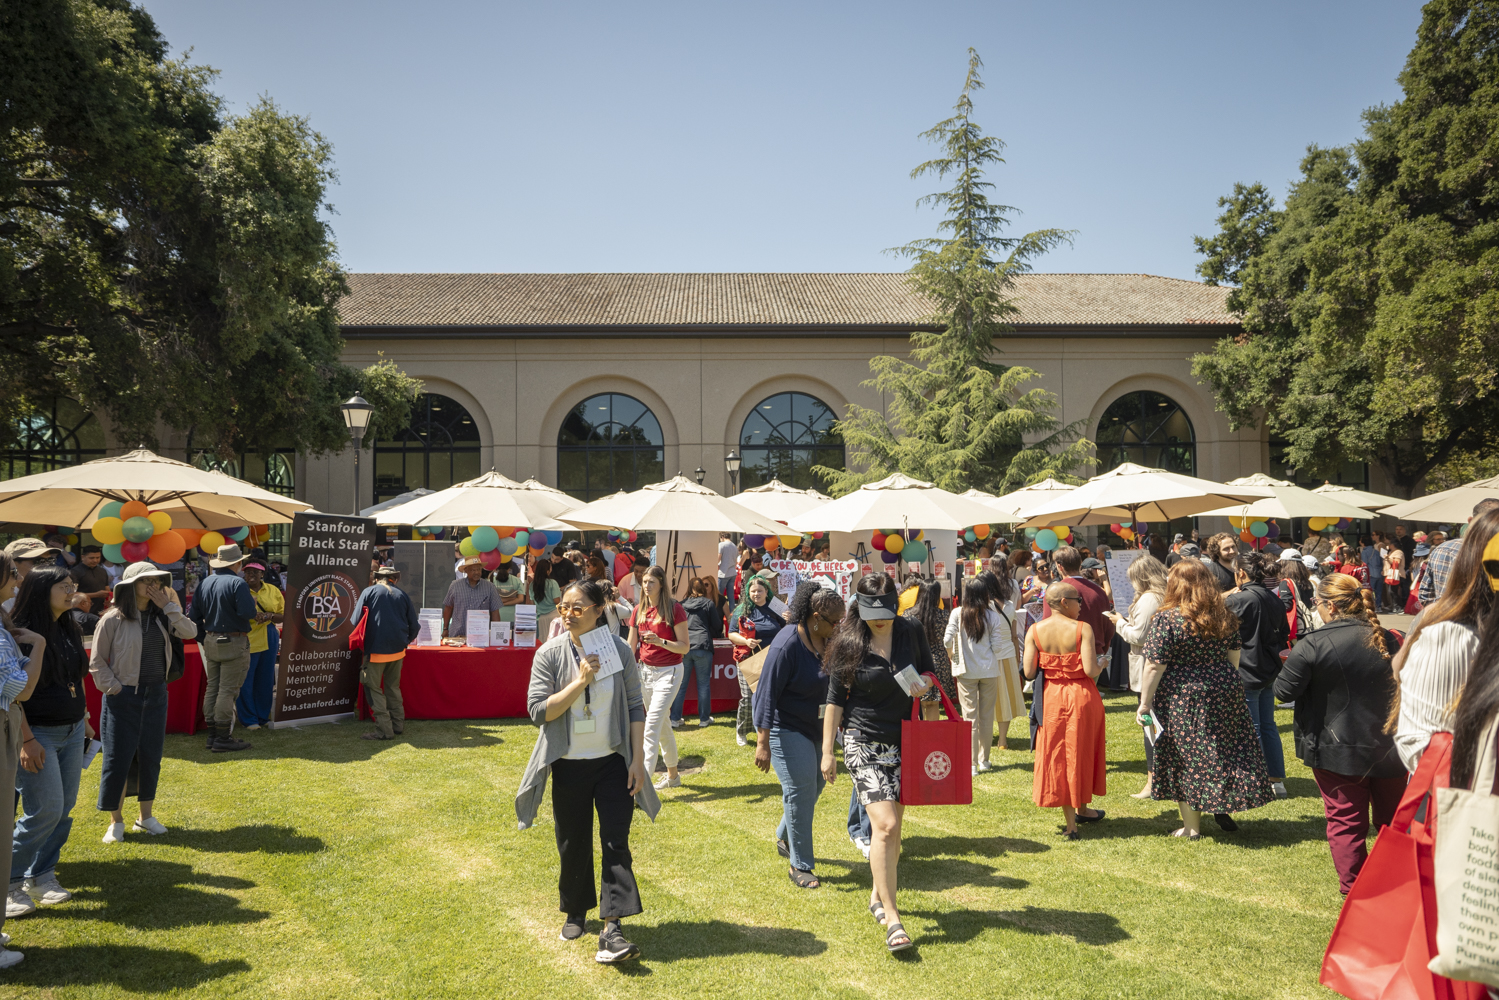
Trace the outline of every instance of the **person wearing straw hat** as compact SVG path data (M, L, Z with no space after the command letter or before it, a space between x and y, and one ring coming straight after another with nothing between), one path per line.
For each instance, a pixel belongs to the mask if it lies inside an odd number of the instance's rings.
M356 623L368 612L361 677L370 711L378 729L362 735L365 740L389 740L404 732L404 705L399 687L400 675L407 647L417 638L420 628L418 613L409 596L397 586L402 574L393 566L383 566L375 571L376 582L361 592L350 618Z
M250 666L250 631L257 607L254 595L238 571L245 558L238 544L231 543L219 547L209 563L213 573L199 584L192 603L191 619L197 627L206 678L203 707L207 731L207 748L215 752L230 752L249 749L252 745L232 736L236 699Z
M3 551L11 560L18 574L17 586L39 561L56 557L60 550L56 548L50 548L40 539L24 537L7 544ZM10 613L16 600L12 597L0 602L0 610Z

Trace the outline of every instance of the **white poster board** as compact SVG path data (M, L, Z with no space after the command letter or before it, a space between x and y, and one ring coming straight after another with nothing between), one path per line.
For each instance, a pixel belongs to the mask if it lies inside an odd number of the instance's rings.
M485 648L489 647L490 629L490 623L489 612L485 610L471 610L466 612L465 625L465 642L466 646Z
M1108 579L1111 587L1115 612L1126 617L1135 598L1135 590L1128 578L1127 571L1133 561L1146 553L1139 549L1111 550L1109 559L1105 562Z
M863 566L856 560L770 560L766 565L781 576L788 574L793 582L796 578L806 579L820 577L832 580L838 593L846 600L851 597L858 577L870 571L868 566ZM795 592L795 582L790 589L781 591L788 596Z

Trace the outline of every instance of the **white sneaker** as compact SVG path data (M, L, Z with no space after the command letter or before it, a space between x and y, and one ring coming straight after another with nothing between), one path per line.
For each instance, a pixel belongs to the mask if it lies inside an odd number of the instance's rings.
M856 837L850 837L851 841L867 860L870 854L870 842Z
M24 958L23 953L18 951L0 948L0 969L7 969L19 964Z
M1281 799L1288 798L1288 792L1283 782L1272 782L1272 790L1276 798Z
M0 932L0 946L10 945L11 937L8 933Z
M8 895L6 905L6 915L8 919L21 917L35 912L37 907L35 903L24 889L23 883L12 883Z
M137 819L131 828L135 832L144 832L149 834L158 836L167 833L169 830L154 817Z
M979 772L979 768L976 766L971 766L971 776L977 776Z
M654 786L657 789L663 789L671 787L681 787L681 782L680 775L674 778L664 774L655 781Z
M993 770L991 763L987 761L980 761L976 768L979 773L989 772Z
M22 886L23 891L39 906L55 906L73 899L72 893L61 886L54 870L36 879L26 879Z
M125 828L123 822L111 823L108 827L101 841L107 844L124 842L125 838Z
M670 728L674 730L681 730L685 725L685 720L681 719L670 721Z
M748 741L744 735L736 732L736 740L739 747L748 746Z

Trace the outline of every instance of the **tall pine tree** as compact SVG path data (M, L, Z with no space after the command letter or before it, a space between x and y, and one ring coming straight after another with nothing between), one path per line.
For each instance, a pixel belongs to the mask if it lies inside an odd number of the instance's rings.
M954 114L921 135L942 148L944 155L915 167L912 179L930 175L955 181L950 189L925 196L917 204L937 206L945 214L936 236L915 241L891 251L912 260L908 281L935 309L925 325L940 327L940 332L912 332L909 359L878 355L869 362L874 377L864 383L889 398L889 415L853 404L837 426L847 448L850 470L816 469L837 496L898 471L958 493L972 487L999 494L1051 475L1060 478L1093 463L1093 443L1081 438L1082 422L1063 426L1054 414L1059 406L1054 395L1040 388L1024 388L1039 372L994 363L994 337L1012 330L1007 321L1019 311L1013 302L1014 278L1030 270L1032 259L1071 239L1071 232L1048 228L1016 237L1003 235L1017 209L990 201L993 184L983 179L986 168L1003 162L1004 143L973 122L972 93L982 88L980 55L970 48L968 72Z

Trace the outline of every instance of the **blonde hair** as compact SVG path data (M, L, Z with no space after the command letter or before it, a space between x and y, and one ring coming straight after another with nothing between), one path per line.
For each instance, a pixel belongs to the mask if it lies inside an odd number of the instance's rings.
M1370 645L1386 658L1391 655L1386 642L1385 632L1379 620L1373 593L1355 578L1347 574L1333 573L1322 579L1317 587L1317 597L1331 606L1338 618L1353 618L1363 621L1371 627Z
M1151 592L1163 599L1167 588L1168 572L1166 566L1159 560L1148 554L1142 554L1130 563L1126 575L1136 591L1135 599L1131 606L1131 611L1140 598Z

